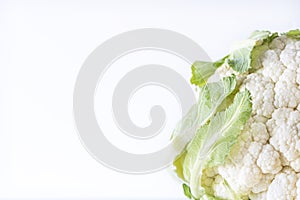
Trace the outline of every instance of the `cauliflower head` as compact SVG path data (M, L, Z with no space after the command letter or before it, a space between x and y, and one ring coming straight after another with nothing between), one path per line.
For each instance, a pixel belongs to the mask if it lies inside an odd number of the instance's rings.
M300 200L300 30L293 30L286 33L280 34L267 31L256 31L245 41L237 43L228 55L216 62L204 62L198 61L193 64L191 82L199 87L199 99L197 105L192 108L198 110L192 116L207 116L191 118L191 110L177 126L176 135L172 138L181 138L181 133L188 134L191 139L182 152L174 162L175 169L180 178L184 181L184 192L190 199L240 199L263 200ZM191 131L186 131L187 126L182 125L187 118L193 121L189 127ZM211 75L218 75L220 79L214 82L210 82Z

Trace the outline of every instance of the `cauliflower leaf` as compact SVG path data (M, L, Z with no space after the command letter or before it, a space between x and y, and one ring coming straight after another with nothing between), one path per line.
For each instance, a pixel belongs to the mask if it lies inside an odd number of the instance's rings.
M291 30L285 34L287 35L287 36L294 39L300 40L300 30L298 29L294 29L296 30Z
M191 83L196 85L200 87L204 86L207 82L207 81L215 72L221 65L223 65L228 56L225 56L225 57L215 62L197 61L194 62L191 68L192 68L192 72Z
M186 153L183 165L183 174L185 179L189 184L191 189L191 193L195 198L199 198L205 194L205 190L202 186L201 181L202 171L206 168L213 167L224 163L227 156L230 152L232 146L236 141L241 131L251 114L252 108L250 94L248 90L237 93L232 104L224 111L218 113L211 118L210 122L200 128L193 139L186 148Z
M252 68L256 69L260 67L259 59L259 55L261 55L263 51L267 50L268 49L268 45L274 38L278 37L278 33L272 33L268 31L256 31L252 33L252 34L249 38L249 39L236 43L232 48L232 50L229 57L226 61L228 65L236 71L240 73L244 73L248 71L248 70Z
M201 88L200 87L199 98L198 103L192 106L192 107L186 115L177 125L173 132L172 138L171 138L174 148L180 151L184 148L189 141L193 138L198 128L203 125L207 123L211 117L215 114L219 106L221 105L225 98L229 96L234 90L236 86L236 79L234 75L230 77L224 77L221 81L215 82L210 83Z

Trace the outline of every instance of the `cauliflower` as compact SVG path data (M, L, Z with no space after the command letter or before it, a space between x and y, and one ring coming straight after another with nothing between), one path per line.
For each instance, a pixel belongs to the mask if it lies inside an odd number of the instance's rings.
M188 188L185 192L191 199L240 199L263 200L300 200L300 30L293 30L283 34L271 33L267 31L255 31L247 41L236 44L229 55L216 62L210 63L197 61L192 65L193 75L191 82L200 88L198 107L198 115L211 116L204 119L197 117L195 124L200 124L196 132L190 132L192 140L185 146L184 153L180 155L180 163L175 160L174 164L178 173L182 174L182 178ZM221 78L218 83L209 82L209 77L217 73ZM188 113L185 118L192 119Z
M275 178L269 186L268 190L266 194L266 199L282 199L291 200L296 198L296 193L297 189L296 188L297 176L295 172L291 169L289 168L285 168L282 172L276 175Z
M270 145L268 144L264 146L257 160L257 164L263 173L268 174L266 173L277 174L282 168L282 164L280 158L280 154Z

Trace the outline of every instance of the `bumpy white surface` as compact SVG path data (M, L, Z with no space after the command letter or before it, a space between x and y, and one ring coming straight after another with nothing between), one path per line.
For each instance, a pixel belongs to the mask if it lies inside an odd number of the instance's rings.
M282 36L275 39L269 46L269 50L264 53L261 58L262 67L254 73L245 76L243 80L241 88L247 88L251 93L253 104L253 112L252 116L246 125L240 137L240 142L234 146L231 154L224 165L215 169L218 178L212 183L215 190L215 195L227 199L231 198L222 187L217 185L225 179L232 189L241 194L245 194L253 200L291 200L295 199L300 200L300 85L300 41L293 40ZM219 72L221 76L225 76L229 73L226 68L221 68Z

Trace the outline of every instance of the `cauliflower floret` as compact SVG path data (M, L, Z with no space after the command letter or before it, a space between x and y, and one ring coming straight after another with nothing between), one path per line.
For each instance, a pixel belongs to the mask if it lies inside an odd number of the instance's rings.
M218 171L221 176L225 179L234 190L242 194L249 194L253 190L257 193L263 191L265 191L273 178L273 175L269 174L264 174L257 163L257 160L261 154L264 146L267 142L269 138L267 127L262 123L266 121L265 117L254 116L248 120L244 130L240 136L239 141L233 148L229 157L225 165L218 167Z
M289 108L282 108L276 110L273 114L271 119L267 122L267 126L270 133L271 133L270 144L286 158L290 162L296 160L300 155L299 151L300 149L300 139L298 135L298 126L300 122L300 112Z
M225 77L230 76L233 74L237 75L239 74L227 65L224 65L222 66L216 70L216 74L218 74L221 78Z
M252 193L260 193L266 191L267 191L268 188L274 178L275 175L273 174L264 174L262 178L259 183L255 185L252 189Z
M283 172L276 175L274 180L273 181L270 185L267 192L267 199L270 200L276 199L281 200L293 200L296 196L296 192L295 187L296 189L297 176L295 172L291 169L290 168L286 168Z
M262 151L259 156L257 161L257 165L261 168L262 172L265 173L277 174L282 168L280 157L279 153L276 151L274 149L271 145L268 144L264 146Z
M219 166L218 171L221 176L227 181L232 189L238 193L246 194L249 192L249 188L245 186L240 184L239 178L237 174L240 170L240 166L237 166L230 162L227 162L225 165Z
M232 164L237 165L241 164L243 162L244 158L248 152L248 149L250 145L249 139L249 135L248 137L247 132L244 132L240 137L238 142L232 147L231 153L228 158L228 159Z
M259 73L255 73L247 76L247 77L244 81L245 86L250 92L252 97L253 107L252 105L253 112L251 113L255 114L260 115L267 117L271 117L271 115L274 110L273 100L274 98L274 84L270 78L266 77Z
M281 62L279 57L276 51L274 50L269 50L265 52L262 63L263 67L261 71L264 76L267 77L271 78L273 82L277 82L282 74L283 72L286 68ZM276 68L276 70L273 69Z
M282 52L281 51L280 58L281 62L288 68L293 70L297 70L295 69L299 68L299 63L296 62L297 50L299 51L298 44L298 42L296 42L296 43L289 39L287 42L287 44ZM297 43L297 47L296 45Z
M218 170L219 174L225 179L234 190L242 194L246 194L250 192L252 187L258 184L263 177L263 175L260 169L256 164L256 161L260 152L262 148L262 144L257 142L253 142L246 145L244 144L243 148L245 152L244 153L239 150L240 154L232 154L225 165L219 167ZM240 160L240 162L230 162L230 160ZM237 144L232 150L239 147Z
M240 170L238 174L239 184L248 188L250 188L254 186L259 183L262 177L262 173L260 169L256 164L257 163L253 162L255 160L249 160L249 162L243 165ZM244 158L248 159L251 159L249 155Z
M240 74L232 69L232 68L227 65L224 65L220 67L216 70L216 74L217 74L219 78L222 78L230 76L234 74L236 77L237 84L241 84L245 78L245 76Z
M290 69L286 69L282 75L279 80L275 85L275 99L274 103L275 107L279 108L286 107L292 108L296 108L300 102L300 90L297 84L296 83L296 77L297 75L295 71Z
M230 199L232 198L229 191L228 192L228 188L226 188L224 184L224 180L222 176L218 175L220 176L216 176L215 181L212 187L213 187L214 193L215 196L223 199Z
M248 150L249 154L254 158L257 159L260 154L262 150L262 146L263 146L261 143L257 142L252 142L249 147Z
M261 122L259 122L251 124L251 128L250 131L253 141L259 142L263 144L266 144L269 139L269 134L268 132L265 124Z

